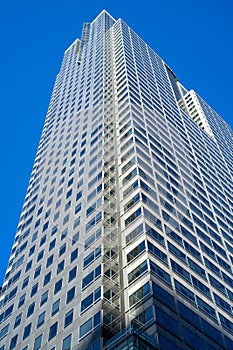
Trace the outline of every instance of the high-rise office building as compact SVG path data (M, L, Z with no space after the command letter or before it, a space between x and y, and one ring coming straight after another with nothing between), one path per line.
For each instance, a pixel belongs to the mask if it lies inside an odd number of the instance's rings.
M193 90L189 91L182 85L167 64L121 19L116 20L104 11L92 23L84 23L81 39L76 41L66 50L60 71L56 80L7 269L0 301L0 350L99 350L142 349L179 350L183 349L214 350L233 350L233 194L232 187L233 165L233 133L225 121Z

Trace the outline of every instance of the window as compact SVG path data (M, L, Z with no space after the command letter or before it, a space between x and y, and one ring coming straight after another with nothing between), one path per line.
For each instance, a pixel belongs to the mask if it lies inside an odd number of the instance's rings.
M92 318L89 319L89 320L84 323L84 324L80 326L80 338L84 336L86 334L92 330Z
M0 315L0 323L3 321L12 314L13 308L14 308L14 304L13 304L5 310L6 311L1 314Z
M50 252L55 246L56 244L56 237L54 240L50 242L49 249Z
M24 280L22 285L22 289L23 289L28 285L29 281L29 276L27 276Z
M158 258L165 264L168 265L166 253L165 255L160 249L155 246L150 242L148 240L148 248L149 252L150 252Z
M42 259L44 254L44 250L42 250L42 251L38 253L37 262L41 260Z
M71 333L69 336L64 339L63 338L62 350L70 350L71 348Z
M35 244L34 246L30 248L29 252L29 256L31 256L35 251Z
M224 285L214 278L212 275L208 274L209 278L210 284L216 288L222 293L226 295L227 295L227 293ZM233 300L232 298L231 300Z
M87 223L86 228L86 232L92 228L96 225L97 225L97 224L102 218L102 214L101 212L99 213L92 219Z
M58 322L56 322L50 327L48 340L50 340L56 336L57 334Z
M40 306L44 305L47 301L48 299L48 289L46 292L42 294L41 299Z
M70 202L66 203L65 207L65 211L67 211L71 206L71 201L68 201Z
M66 243L60 248L59 253L59 257L65 253L66 249Z
M171 309L176 310L176 306L174 297L169 293L158 285L153 282L152 283L153 295L156 299L161 301L162 303L166 305Z
M191 324L192 324L197 328L202 329L201 323L199 315L190 309L182 303L180 302L178 302L179 310L181 316L185 319ZM202 320L203 322L203 319Z
M125 220L125 225L126 227L130 224L141 215L141 208L138 209Z
M32 265L32 260L28 262L25 269L25 273L29 271L31 269Z
M168 284L171 285L171 280L170 275L166 272L160 267L154 263L155 262L150 261L150 268L152 273L153 273Z
M18 315L19 316L16 316L15 320L14 327L15 329L18 325L19 327L19 325L21 322L22 317L22 313Z
M42 334L40 335L35 339L34 346L33 350L37 350L41 348L42 340Z
M206 279L206 277L205 270L202 268L192 260L188 257L188 261L189 267L200 275L205 279Z
M142 252L145 250L145 241L142 242L131 251L127 254L127 261L128 263Z
M41 246L45 243L46 239L46 235L45 235L41 238L40 245Z
M61 289L62 287L62 279L58 280L60 281L57 281L54 287L54 294L58 293Z
M195 303L195 297L193 292L192 292L186 287L182 284L176 280L174 280L175 282L175 287L177 292L180 293L189 300L194 303Z
M73 286L67 293L66 304L67 304L73 300L75 295L75 286Z
M102 203L102 199L100 196L96 202L92 203L92 204L86 211L86 217L87 217L93 213ZM81 208L80 209L81 211ZM76 214L76 211L75 212Z
M46 275L45 274L44 280L43 286L44 284L44 286L48 284L50 282L51 276L51 271Z
M217 294L213 293L214 294L214 298L217 305L223 309L231 315L232 315L232 312L230 304L228 303L220 297Z
M81 305L81 312L82 312L88 308L90 306L101 298L101 287L98 288L84 299L82 300ZM106 294L105 297L107 297Z
M46 268L48 268L53 262L53 255L52 255L47 259Z
M89 247L97 240L101 237L101 228L99 229L88 238L85 242L84 248L85 250Z
M32 242L33 242L37 239L38 233L38 231L34 233L32 237Z
M72 189L71 189L67 192L66 197L67 200L72 194Z
M57 301L53 303L52 307L51 316L55 315L59 310L60 304L60 299L57 300Z
M40 219L38 219L35 224L34 228L38 227L40 223ZM42 197L41 200L45 198L43 197ZM42 202L41 201L41 203L42 203Z
M178 350L181 350L181 348L166 338L161 335L159 335L159 343L162 349Z
M18 334L17 334L11 339L10 346L9 350L11 350L15 349L15 348L17 344Z
M75 214L76 214L81 211L82 203L79 203L75 208Z
M213 308L207 303L203 300L197 296L196 298L197 300L198 307L208 314L210 316L216 319L216 316L215 309Z
M100 265L97 267L92 271L84 278L83 277L82 285L82 289L84 289L89 285L91 285L89 284L93 282L92 281L98 278L101 274L101 265Z
M232 322L227 318L221 314L219 313L220 320L223 327L228 329L228 331L229 329L232 334L233 332L233 322Z
M41 269L41 264L40 266L36 268L34 275L34 279L38 277L40 275Z
M56 233L58 229L57 230L57 225L53 227L51 232L51 236L52 236ZM61 200L58 201L61 202Z
M80 191L76 196L76 201L78 201L82 196L82 191Z
M66 229L62 232L60 240L61 239L62 240L66 238L67 237L68 229Z
M23 339L23 340L27 338L30 334L31 330L31 326L32 324L31 323L29 324L24 328Z
M179 326L177 321L163 310L158 307L156 307L156 317L159 323L166 327L169 330L174 333L178 336L179 336Z
M67 187L68 187L73 183L73 179L75 178L71 178L68 182Z
M18 303L18 308L19 308L24 304L25 300L26 294L25 294L21 296Z
M194 348L197 349L203 349L205 348L205 344L204 340L184 326L183 327L183 332L184 338L186 343L191 345L192 347L194 344Z
M69 220L70 214L66 215L66 216L63 221L63 225L65 225Z
M59 274L62 270L63 272L65 261L65 260L64 260L60 262L57 267L57 274Z
M67 312L65 316L64 327L65 328L70 325L73 321L73 309L71 310L68 312Z
M80 216L74 221L73 228L74 229L76 229L80 224Z
M45 317L46 311L45 311L38 316L37 327L38 328L44 323L45 319Z
M135 205L139 202L140 198L140 196L138 192L134 197L129 200L124 206L124 213L126 213L128 211Z
M89 265L101 255L101 246L100 246L97 248L88 255L84 260L83 267L84 269Z
M71 251L70 259L70 263L72 263L78 256L78 248L76 248L72 253Z
M38 287L38 283L36 283L32 288L31 292L31 296L32 298L34 294L35 295L37 293Z
M171 260L171 262L172 270L179 274L180 275L186 280L190 283L191 279L190 281L190 275L188 271L187 273L187 270L177 263L175 261Z
M184 244L186 251L190 252L193 256L200 260L201 260L201 256L199 252L188 243L189 242L184 241Z
M73 245L78 242L79 238L79 232L75 234L72 238L72 245Z
M146 260L142 263L128 274L128 282L130 283L147 271L148 271L147 261Z
M134 238L140 235L143 231L143 225L141 224L137 227L131 232L126 236L126 242L127 244L133 240L134 240Z
M137 303L139 301L140 301L146 296L150 293L150 285L148 281L147 283L134 292L133 294L129 296L129 301L130 307Z
M29 317L33 314L35 306L35 302L33 302L33 303L29 305L27 313L27 317Z
M90 319L80 326L80 338L84 336L92 330L92 329L100 324L100 312L98 312L92 317Z
M68 282L71 282L76 276L77 270L77 266L76 266L71 270L69 271L69 275Z
M192 277L192 280L194 287L198 289L203 293L210 298L211 298L211 296L209 288L206 286L200 281L195 277L194 276L190 276Z
M0 341L2 339L7 335L9 327L9 324L6 325L6 326L1 329L0 334Z
M218 267L205 257L204 256L204 261L206 266L212 271L219 276L221 276L220 271L220 269Z

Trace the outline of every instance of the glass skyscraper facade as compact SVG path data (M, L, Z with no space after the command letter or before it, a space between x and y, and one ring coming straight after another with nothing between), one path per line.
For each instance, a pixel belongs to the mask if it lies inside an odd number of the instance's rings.
M81 40L77 40L66 50L60 71L57 76L10 257L0 299L0 350L97 350L150 349L165 350L233 350L233 194L232 187L233 165L233 132L229 126L195 91L186 89L166 63L121 19L116 20L104 10L92 23L84 23Z

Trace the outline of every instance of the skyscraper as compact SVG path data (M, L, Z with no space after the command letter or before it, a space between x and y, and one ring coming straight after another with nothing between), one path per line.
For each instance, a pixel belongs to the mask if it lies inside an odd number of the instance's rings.
M84 24L81 39L76 41L66 50L60 71L57 76L6 273L0 301L0 350L56 350L141 349L178 350L183 349L224 350L233 349L233 195L232 191L233 161L233 133L225 121L193 90L189 91L181 84L172 70L123 20L115 20L104 10L93 22Z

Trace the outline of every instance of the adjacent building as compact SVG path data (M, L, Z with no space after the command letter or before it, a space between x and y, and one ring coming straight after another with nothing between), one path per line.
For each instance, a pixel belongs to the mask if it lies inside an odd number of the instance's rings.
M57 76L8 265L0 299L0 350L101 350L140 349L175 350L233 350L233 193L232 189L233 163L233 133L229 126L195 91L186 89L166 63L121 19L116 20L104 10L92 23L84 23L81 40L77 39L65 52L60 71Z

